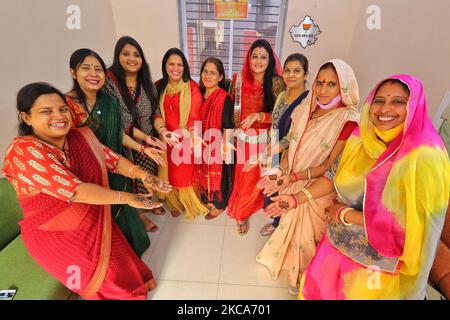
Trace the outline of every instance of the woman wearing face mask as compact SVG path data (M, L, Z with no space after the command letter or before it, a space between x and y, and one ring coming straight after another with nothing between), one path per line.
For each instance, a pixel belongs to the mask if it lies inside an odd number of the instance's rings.
M66 95L68 104L74 114L74 123L75 127L87 126L92 129L98 139L116 153L121 154L124 146L145 153L146 149L123 132L117 100L102 90L105 82L105 66L101 57L90 49L79 49L72 54L70 60L70 69L73 80L73 89ZM125 205L111 207L114 218L135 251L139 256L149 247L150 242L144 226L135 209ZM109 178L109 184L112 189L129 192L133 192L132 181L121 176L110 173ZM165 185L161 180L149 173L149 180L144 182L147 187L151 185L157 187Z
M237 150L233 190L231 194L228 206L228 215L236 220L239 235L246 235L249 229L248 218L264 206L264 194L256 186L260 178L260 169L257 165L249 171L245 170L246 162L256 154L264 152L270 127L272 111L278 94L285 89L281 76L282 68L269 43L262 38L254 42L250 48L245 59L242 72L233 76L232 92L235 100L234 117L236 132L236 146Z
M226 208L233 184L233 166L231 163L235 148L233 144L233 108L231 96L224 90L225 74L223 64L220 59L214 57L210 57L203 62L201 69L200 89L204 95L204 100L201 111L202 130L205 142L210 144L204 148L202 164L198 167L198 178L201 194L201 200L209 206L210 211L204 218L210 220L219 216ZM221 149L216 149L218 142ZM208 149L209 145L212 150Z
M309 92L305 87L309 69L309 64L307 59L303 54L295 53L287 57L284 66L283 75L283 79L287 89L278 96L272 115L271 138L268 148L273 149L270 153L271 157L277 157L289 148L291 137L287 135L291 125L291 116L293 111L298 107ZM280 218L276 217L273 222L265 225L260 232L261 236L270 236L278 226ZM268 178L259 183L256 187L263 189L264 185L270 182L271 171L269 170L262 175ZM271 203L269 198L265 199L265 208Z
M122 153L130 160L154 175L157 175L158 169L158 165L166 165L162 159L161 154L167 146L157 139L154 127L155 116L159 114L157 98L157 92L152 80L151 73L142 49L138 42L134 39L128 36L124 36L117 41L114 52L113 62L106 75L105 90L119 101L122 126L126 134L136 140L141 142L144 146L151 146L155 148L153 157L149 157L142 153L125 147ZM147 216L141 211L139 216L146 227L147 231L153 231L157 228ZM133 180L134 188L137 192L145 192L145 188L139 179ZM152 211L155 215L161 215L165 213L164 208L159 208Z
M288 270L290 292L296 294L298 287L299 278L313 257L316 249L316 245L322 237L326 227L325 214L325 209L333 203L335 195L332 191L319 197L313 198L309 189L311 185L327 171L342 152L347 138L356 126L359 114L356 108L359 102L359 96L358 87L354 73L351 67L343 61L335 59L324 64L319 71L310 94L294 112L291 117L292 123L289 135L295 137L291 142L288 151L284 154L274 180L264 189L268 195L278 191L281 195L270 199L274 202L265 209L265 215L272 217L281 216L280 224L257 257L257 262L261 263L268 268L273 279L277 278L281 270Z
M162 179L170 181L174 190L166 195L160 195L160 198L165 198L170 209L173 217L177 217L184 211L186 219L193 219L198 216L208 214L208 209L200 200L195 189L195 169L194 158L201 157L203 142L201 135L201 126L196 128L201 120L201 109L203 98L198 86L190 77L189 65L182 51L177 48L172 48L167 51L163 58L162 65L163 78L156 84L159 95L159 104L161 115L156 118L155 125L162 141L167 143L167 167L159 167L159 175Z
M137 256L112 218L111 205L128 205L136 208L151 209L159 205L151 202L148 196L112 190L108 186L108 172L127 177L139 177L146 181L149 174L100 143L89 127L73 128L71 112L65 101L62 93L50 85L43 83L32 83L22 88L17 95L17 108L20 120L19 135L12 143L8 149L4 163L3 173L14 187L23 212L23 219L19 222L21 227L21 237L29 253L42 268L84 299L138 299L143 300L147 299L147 292L157 286L151 271ZM72 273L67 272L75 267L78 271L78 285L74 285L70 278Z
M328 224L326 234L319 245L315 257L303 276L300 297L306 299L424 299L430 270L433 262L443 226L449 198L450 176L450 163L443 143L433 126L427 114L426 102L423 84L417 79L408 75L394 75L377 85L367 99L362 110L360 129L354 131L347 143L334 178L334 184L339 196L339 202L327 209ZM322 190L311 190L313 196L333 189L333 184L324 177Z

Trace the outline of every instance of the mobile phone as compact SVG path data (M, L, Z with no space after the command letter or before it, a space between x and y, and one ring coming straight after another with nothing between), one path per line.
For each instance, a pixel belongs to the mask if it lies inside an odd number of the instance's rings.
M14 290L0 290L0 300L11 300L13 299L15 295L17 290L13 289Z

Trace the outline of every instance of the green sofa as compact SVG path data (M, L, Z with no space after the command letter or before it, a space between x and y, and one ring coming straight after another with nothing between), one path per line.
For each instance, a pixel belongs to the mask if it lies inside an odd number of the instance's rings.
M15 191L6 178L0 178L0 290L16 289L17 292L13 300L60 300L72 298L71 292L58 281L42 269L30 256L20 236L20 227L18 224L18 220L22 219L22 211L18 202Z

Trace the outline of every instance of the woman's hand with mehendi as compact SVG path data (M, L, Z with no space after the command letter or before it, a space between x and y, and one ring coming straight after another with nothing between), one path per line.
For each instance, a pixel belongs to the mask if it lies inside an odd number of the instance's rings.
M264 189L273 184L283 175L283 173L280 167L274 167L270 169L265 171L261 174L261 180L257 183L257 188L262 189Z
M152 136L148 135L147 135L145 139L145 143L150 146L161 149L162 150L167 150L167 145L160 140Z
M164 193L168 193L172 190L172 186L167 182L155 176L150 174L146 178L142 180L145 188L150 191L153 190Z
M267 196L269 197L278 192L285 189L287 187L288 187L291 182L290 176L289 175L285 175L280 177L275 180L272 180L272 183L265 187L263 193Z
M129 194L131 195L130 200L127 204L132 207L139 209L149 209L149 210L157 208L162 206L163 204L164 203L157 202L153 202L151 199L152 194Z
M162 141L163 142L174 148L177 148L181 147L181 142L178 140L182 137L180 135L173 132L169 131L166 129L160 133Z
M254 123L258 121L262 121L261 117L261 113L251 113L246 119L241 122L241 125L242 129L246 130L250 128Z
M329 224L335 224L335 223L339 224L342 222L339 220L339 216L338 218L337 213L341 211L341 209L346 208L346 205L341 203L336 202L335 204L327 208L326 208L324 213L325 215L325 219L328 223Z
M143 152L146 155L158 164L165 167L166 166L166 162L164 160L161 156L165 151L162 150L158 148L148 147L146 147Z
M291 195L281 195L270 199L273 201L264 211L264 215L268 217L274 218L278 217L287 212L295 208L296 204L296 202L293 196Z

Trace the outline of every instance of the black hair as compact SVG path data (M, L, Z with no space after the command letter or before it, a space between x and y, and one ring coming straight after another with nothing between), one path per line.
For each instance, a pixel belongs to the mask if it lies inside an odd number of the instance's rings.
M96 58L100 63L102 67L104 72L106 72L106 68L105 64L103 60L97 53L90 49L84 48L77 50L73 52L70 58L69 64L70 68L76 72L77 68L84 62L87 57L91 56ZM78 79L73 79L73 84L72 91L74 91L76 95L74 98L77 102L81 104L88 110L89 110L86 103L86 95L82 90L77 80Z
M50 94L56 94L61 97L65 104L66 102L64 95L57 89L53 85L46 83L42 82L38 82L29 84L20 89L17 95L17 102L16 107L19 114L19 123L18 132L19 136L29 135L33 134L33 129L22 119L20 114L23 113L29 114L34 104L39 97L43 95Z
M286 67L287 63L295 61L298 61L302 66L305 75L309 73L309 62L307 58L302 54L298 53L294 53L294 54L289 55L285 61L284 65L284 69ZM305 85L307 81L305 78Z
M169 76L166 69L166 65L169 59L172 55L176 55L180 57L182 59L183 67L183 73L182 78L184 82L187 82L191 80L189 65L187 60L185 56L181 50L177 48L170 48L165 54L162 61L162 71L163 77L160 82L159 84L158 91L158 99L165 90L169 81Z
M264 111L268 112L272 112L275 102L276 98L273 92L273 79L276 75L276 63L274 55L272 48L270 44L267 40L263 39L255 40L250 48L250 58L251 60L251 55L253 51L257 48L264 48L268 52L269 56L269 64L267 69L264 75L264 82L263 86L264 92Z
M309 62L307 58L302 54L298 53L295 53L288 56L284 64L284 67L286 67L287 63L294 61L298 61L302 66L303 69L306 75L309 71Z
M397 84L401 85L405 92L407 92L409 96L410 95L410 91L409 87L405 83L398 79L387 79L382 82L381 83L378 87L375 93L374 97L377 95L382 86L388 83L393 84Z
M211 63L215 65L218 71L219 75L221 75L222 79L219 83L219 87L225 90L225 73L223 64L221 60L215 57L210 57L204 61L201 67L200 76L199 86L202 93L203 94L204 94L206 89L202 81L201 76L205 67L207 63Z
M114 52L113 63L108 70L114 74L118 82L120 91L125 104L132 115L134 120L138 119L137 109L134 106L134 101L128 89L126 82L126 75L124 70L120 63L119 56L125 45L129 44L137 49L142 60L142 65L137 74L137 90L140 90L140 86L142 85L146 94L150 101L153 115L155 113L158 107L157 96L157 92L151 76L150 68L145 57L143 50L139 43L133 38L129 36L123 36L117 41Z

